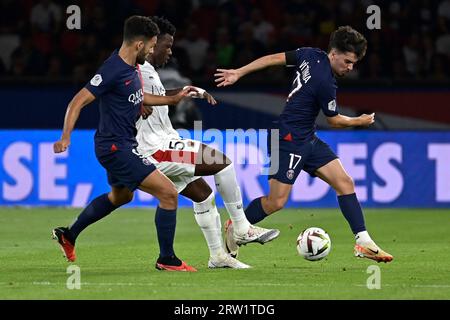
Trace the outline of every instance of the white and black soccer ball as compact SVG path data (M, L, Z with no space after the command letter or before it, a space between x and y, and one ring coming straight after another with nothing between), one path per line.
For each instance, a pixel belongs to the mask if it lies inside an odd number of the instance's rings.
M322 259L326 257L329 253L331 249L331 240L329 236L323 229L316 227L310 227L301 232L297 239L297 250L299 255L310 261L317 261Z

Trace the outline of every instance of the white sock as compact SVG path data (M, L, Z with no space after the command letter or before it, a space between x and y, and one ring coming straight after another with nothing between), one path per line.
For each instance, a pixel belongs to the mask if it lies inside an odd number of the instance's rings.
M193 202L194 211L196 220L201 229L208 246L210 254L210 256L216 256L225 253L223 246L221 232L221 222L219 213L215 204L214 197L214 193L211 193L207 199L200 203Z
M366 244L372 242L374 242L373 241L367 231L360 231L362 232L358 232L355 236L355 239L357 244Z
M231 164L216 174L214 176L215 182L217 189L222 197L225 206L228 212L233 223L234 232L238 235L242 235L247 233L250 227L250 224L245 215L243 208L242 198L239 186L238 185L234 168L233 164Z

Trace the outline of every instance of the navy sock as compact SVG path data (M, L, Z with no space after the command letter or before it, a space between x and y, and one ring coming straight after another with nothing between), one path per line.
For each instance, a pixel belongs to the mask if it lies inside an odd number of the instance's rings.
M363 213L360 205L355 193L352 194L339 196L338 198L339 205L344 216L350 225L353 233L356 234L359 232L366 230Z
M262 206L261 197L253 200L245 210L245 214L247 218L247 219L251 224L255 224L261 221L267 217L268 216L264 211Z
M160 249L160 257L170 257L175 255L173 247L174 239L175 235L176 221L176 210L169 210L163 209L158 206L156 211L155 218L155 223L157 231L157 235Z
M87 227L97 221L103 218L109 214L118 207L113 205L109 199L107 192L91 201L88 206L84 209L73 224L69 228L74 241L75 241L79 234Z

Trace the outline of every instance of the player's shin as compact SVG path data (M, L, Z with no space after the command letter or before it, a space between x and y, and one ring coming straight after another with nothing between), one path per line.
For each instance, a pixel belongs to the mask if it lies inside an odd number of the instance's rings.
M368 242L372 240L366 230L364 218L362 210L356 195L354 192L353 194L345 195L338 196L339 205L344 216L348 222L357 241Z
M155 225L156 225L158 241L160 249L160 257L170 257L175 256L173 246L175 233L176 223L176 210L171 210L163 209L158 206L156 211L155 218Z
M112 204L108 197L107 192L91 201L88 206L84 209L73 223L69 228L70 232L73 237L74 242L78 236L85 228L108 215L118 207Z
M228 212L233 223L234 227L235 234L245 234L249 231L250 224L247 219L244 212L243 207L241 192L237 182L234 166L231 164L216 174L214 176L217 189L222 197L225 206Z
M207 243L211 257L217 256L224 253L223 245L221 237L221 229L220 216L215 205L214 197L214 193L211 193L209 197L201 203L193 202L195 217L197 223L200 227Z
M255 224L261 221L267 217L268 216L264 211L263 207L262 206L262 198L260 197L255 199L248 205L249 206L245 209L245 213L248 220L251 224Z

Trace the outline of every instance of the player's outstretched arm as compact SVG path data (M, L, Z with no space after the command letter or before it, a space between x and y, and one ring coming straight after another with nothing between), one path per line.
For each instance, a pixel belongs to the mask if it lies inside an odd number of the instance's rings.
M189 89L188 97L195 98L203 99L207 100L209 104L215 105L218 103L217 102L213 96L205 90L199 87L189 85L182 88L167 90L166 91L166 96L176 95L176 94L185 89Z
M88 104L95 100L95 96L91 92L85 88L83 88L76 94L68 105L64 121L63 133L59 141L55 142L53 147L55 153L60 153L66 151L70 144L70 137L80 113L81 109Z
M265 68L270 66L281 65L286 65L286 58L285 53L278 53L276 54L267 55L257 59L250 63L238 69L217 69L217 73L213 74L216 77L215 82L217 83L217 87L222 87L234 84L236 82L242 77L248 74Z
M361 116L357 117L350 117L339 114L333 117L327 117L327 121L330 126L334 128L341 128L361 126L366 127L374 123L375 121L375 113L371 113L373 114L362 114Z
M147 93L144 92L144 105L147 106L157 106L170 105L174 105L178 104L178 102L184 98L189 96L189 91L191 91L187 88L178 92L177 94L169 96L163 96L155 95Z

